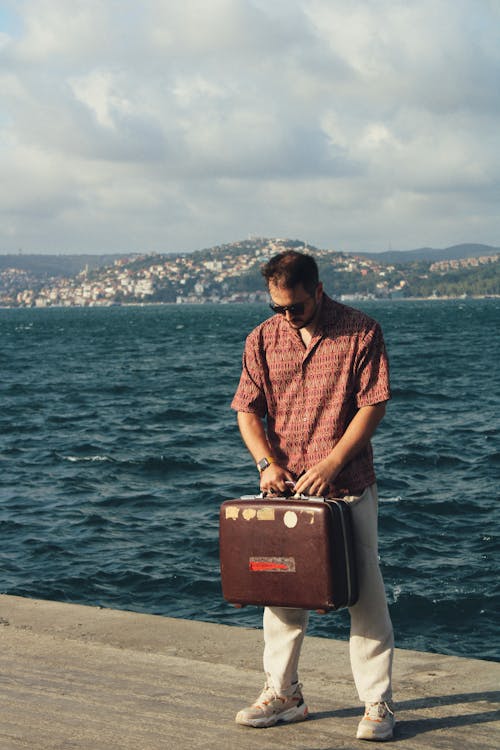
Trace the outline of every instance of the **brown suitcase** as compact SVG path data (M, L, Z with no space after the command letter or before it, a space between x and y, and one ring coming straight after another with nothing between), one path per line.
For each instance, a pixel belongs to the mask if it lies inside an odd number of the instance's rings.
M268 605L313 609L324 612L350 606L356 602L358 593L350 507L346 501L320 498L289 498L253 496L244 496L223 503L220 510L219 540L220 544L220 565L223 595L226 600L238 606L250 604L263 606Z

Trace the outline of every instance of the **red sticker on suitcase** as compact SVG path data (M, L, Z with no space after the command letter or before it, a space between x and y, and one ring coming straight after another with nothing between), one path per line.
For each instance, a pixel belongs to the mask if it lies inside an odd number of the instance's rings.
M249 570L253 572L291 573L296 571L294 558L272 557L251 557L249 560Z

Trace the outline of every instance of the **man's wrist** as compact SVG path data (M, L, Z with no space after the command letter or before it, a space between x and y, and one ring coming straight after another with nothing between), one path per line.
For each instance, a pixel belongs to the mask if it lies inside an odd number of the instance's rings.
M258 470L260 474L273 463L277 463L276 462L275 458L269 455L267 455L260 459L256 464Z

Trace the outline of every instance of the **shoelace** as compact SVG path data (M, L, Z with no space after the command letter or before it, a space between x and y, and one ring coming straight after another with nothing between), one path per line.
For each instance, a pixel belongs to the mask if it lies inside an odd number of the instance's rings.
M378 721L384 718L387 714L394 715L394 712L391 708L387 702L377 702L369 705L365 713L365 717L373 721Z
M253 705L257 708L269 705L270 702L278 697L271 688L266 686L257 700Z
M284 703L289 698L294 697L296 692L302 688L302 684L300 683L295 686L294 691L290 696L280 696L275 693L274 689L266 685L260 696L254 704L253 703L254 707L259 707L266 706L274 700L279 700Z

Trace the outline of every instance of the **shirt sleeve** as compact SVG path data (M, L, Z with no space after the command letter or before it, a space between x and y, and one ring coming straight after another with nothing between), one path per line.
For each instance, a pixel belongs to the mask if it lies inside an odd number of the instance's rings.
M242 366L242 371L238 387L231 404L231 408L239 412L255 413L262 418L267 414L267 405L263 385L263 364L257 341L255 335L250 334L246 341L243 357Z
M389 375L389 363L381 328L377 322L369 331L362 342L356 365L357 380L356 403L359 408L387 401L391 398Z

